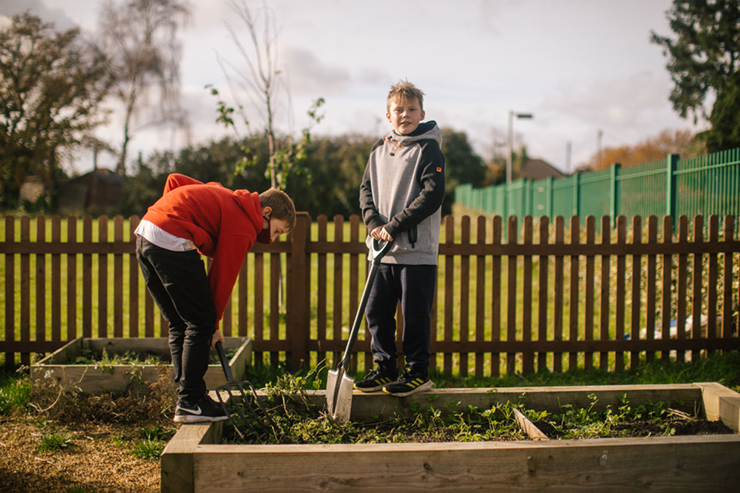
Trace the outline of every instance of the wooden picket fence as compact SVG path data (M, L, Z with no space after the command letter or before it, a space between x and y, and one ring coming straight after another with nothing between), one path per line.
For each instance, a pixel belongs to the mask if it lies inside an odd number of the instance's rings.
M733 228L734 217L708 217L708 238L703 238L704 217L679 218L676 236L659 235L658 217L617 219L613 228L609 217L602 218L598 229L595 217L588 217L583 230L578 218L550 220L526 216L520 225L512 215L504 225L501 216L456 219L449 215L444 221L440 251L437 290L432 316L432 366L450 374L493 376L546 369L557 372L576 367L620 370L643 359L693 359L715 351L739 349L737 299L740 288L740 242ZM77 337L166 337L166 325L143 285L135 255L133 233L139 217L97 218L35 218L6 216L5 237L0 243L5 327L0 345L7 367L30 363L32 353L48 353ZM324 360L333 365L346 346L346 338L357 309L367 270L364 226L357 217L318 217L314 224L308 214L299 212L296 227L290 237L267 246L257 244L247 256L220 328L227 335L252 337L257 361L277 363L288 360L292 369L315 366ZM364 331L354 348L353 369L372 367L368 333ZM664 217L661 231L674 231L671 216ZM404 330L401 316L398 331Z

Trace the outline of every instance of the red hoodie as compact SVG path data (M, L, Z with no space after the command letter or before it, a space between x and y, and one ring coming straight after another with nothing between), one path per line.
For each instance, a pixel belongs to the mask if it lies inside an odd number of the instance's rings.
M220 321L247 253L254 243L258 232L263 229L263 218L258 194L243 190L232 191L215 182L206 184L181 174L172 174L168 176L163 196L149 209L142 219L149 221L169 233L180 238L191 239L201 254L213 259L208 274L213 301Z

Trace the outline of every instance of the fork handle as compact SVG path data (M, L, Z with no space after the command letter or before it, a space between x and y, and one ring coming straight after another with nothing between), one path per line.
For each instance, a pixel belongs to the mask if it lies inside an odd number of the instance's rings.
M228 361L223 348L221 341L217 341L215 346L220 362L228 383L235 383L235 380L228 364Z

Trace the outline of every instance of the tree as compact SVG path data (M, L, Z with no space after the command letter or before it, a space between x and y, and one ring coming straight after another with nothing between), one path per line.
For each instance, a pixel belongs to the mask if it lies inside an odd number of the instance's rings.
M255 13L248 6L246 0L230 0L230 4L237 16L244 24L249 40L248 44L243 43L234 29L229 27L233 39L247 68L244 72L230 63L219 59L222 68L232 90L232 96L238 105L236 110L223 101L218 102L218 121L233 128L239 137L237 126L233 118L234 113L238 111L250 139L259 136L252 131L252 125L247 115L247 111L240 102L241 96L246 95L256 113L264 122L263 132L267 139L269 164L267 170L272 188L284 188L290 175L306 173L306 169L298 165L305 159L305 147L311 143L310 129L312 124L320 122L323 117L318 111L325 101L319 97L307 111L312 123L302 131L302 139L296 144L290 134L280 136L276 127L276 119L279 107L279 91L285 91L286 100L290 99L283 81L283 72L278 66L277 31L273 12L264 4L262 9ZM235 173L242 173L247 166L255 164L256 160L253 149L245 148L245 157L239 161ZM217 88L210 88L213 96L220 96Z
M619 163L624 168L655 161L665 160L667 155L673 153L680 154L682 158L690 158L703 154L704 150L701 139L697 139L689 130L677 130L673 132L669 130L664 130L658 136L647 139L633 146L608 147L591 157L587 167L593 170L607 169L615 163Z
M179 77L180 45L176 38L178 26L189 18L190 9L179 0L129 0L121 9L112 3L107 3L103 9L100 22L101 44L111 60L111 70L115 76L115 94L124 106L124 127L117 172L125 176L128 146L136 131L148 126L166 123L185 124L186 118L179 104ZM159 103L154 114L136 129L131 128L135 118L148 104L148 96L156 88Z
M486 178L486 168L481 157L475 154L464 132L457 132L448 128L442 129L443 139L442 149L446 160L446 168L445 185L446 193L442 208L442 215L451 214L454 201L454 190L460 184L467 183L477 187L482 186Z
M207 144L189 145L176 152L168 151L155 151L146 159L139 162L135 171L124 181L124 199L119 212L124 215L136 214L141 215L161 196L167 177L171 173L181 173L203 182L218 182L231 189L246 189L254 191L261 191L269 188L269 182L264 176L264 170L267 166L266 152L260 152L263 157L257 165L247 173L234 176L233 169L234 163L240 159L243 154L241 148L247 145L264 151L267 146L265 138L260 142L238 142L228 136L218 141L211 141Z
M712 113L722 109L717 102L735 98L731 94L736 93L740 79L737 75L740 62L740 0L674 0L672 7L667 13L671 28L678 38L672 39L652 32L651 41L663 47L663 51L669 60L666 66L671 74L674 86L669 98L675 110L685 119L691 111L695 124L699 117L707 119L714 125L714 121L721 117L710 118L704 103L708 96L716 97ZM740 121L728 128L720 129L735 134L740 133ZM721 142L722 138L714 138L713 142Z
M28 175L42 176L48 194L53 194L60 174L60 161L64 152L72 150L88 138L95 127L105 121L105 114L99 106L109 90L111 81L104 55L88 43L82 42L78 28L54 33L52 24L43 23L38 17L26 13L12 17L12 26L0 32L0 189L2 193L2 206L13 206L17 199L21 184Z
M378 138L350 134L332 137L317 137L306 149L307 157L303 164L312 176L311 182L304 180L291 180L287 190L294 199L297 209L308 211L315 219L320 213L332 217L337 214L347 217L353 214L359 214L359 188L371 148Z
M715 152L740 147L740 120L738 116L740 112L740 72L735 72L730 78L725 88L717 95L709 121L712 127L699 135L705 139L707 152Z

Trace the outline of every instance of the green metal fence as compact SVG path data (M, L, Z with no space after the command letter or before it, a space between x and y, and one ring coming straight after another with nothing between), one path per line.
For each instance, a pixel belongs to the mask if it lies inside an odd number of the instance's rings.
M455 193L455 203L487 215L516 216L519 220L528 215L535 217L545 216L549 218L578 216L583 222L587 216L610 216L613 223L618 216L673 216L675 225L682 214L688 217L718 215L722 217L730 215L740 219L740 149L734 149L699 157L682 160L678 154L669 154L666 159L625 168L616 163L609 169L585 173L580 172L557 181L550 178L536 181L523 179L507 184L475 189L469 184L457 186Z

